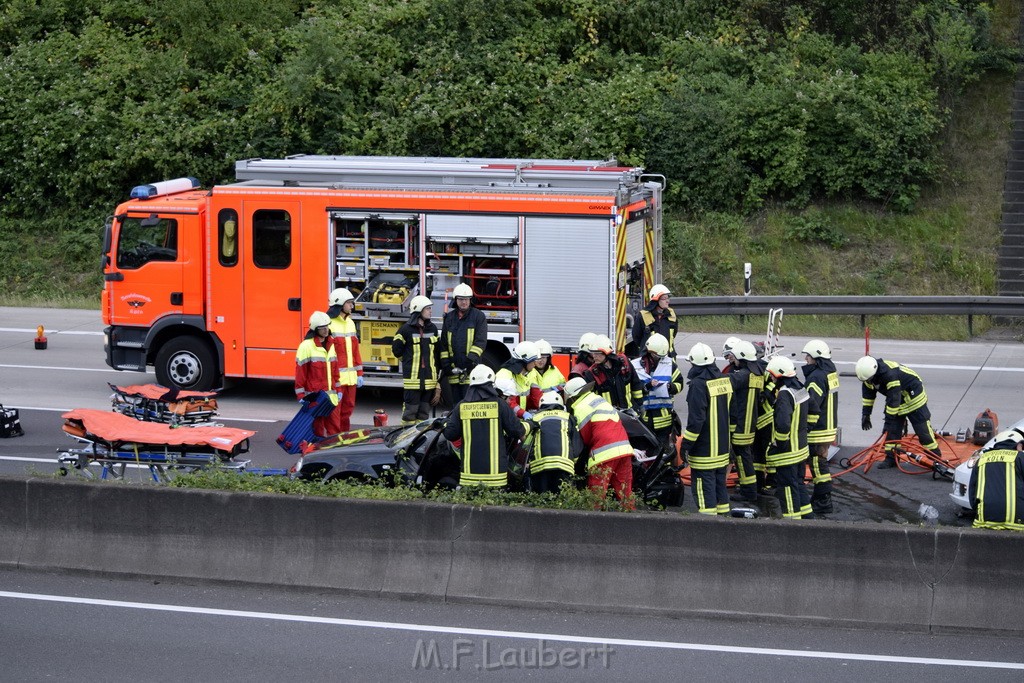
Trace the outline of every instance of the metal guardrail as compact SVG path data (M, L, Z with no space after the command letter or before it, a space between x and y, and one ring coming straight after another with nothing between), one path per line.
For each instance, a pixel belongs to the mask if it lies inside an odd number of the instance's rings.
M973 334L973 315L987 315L1011 318L1024 317L1024 297L1003 296L729 296L707 297L678 297L670 299L670 305L679 316L764 314L770 308L783 308L787 315L860 315L862 327L866 324L866 317L870 315L967 315L969 334Z

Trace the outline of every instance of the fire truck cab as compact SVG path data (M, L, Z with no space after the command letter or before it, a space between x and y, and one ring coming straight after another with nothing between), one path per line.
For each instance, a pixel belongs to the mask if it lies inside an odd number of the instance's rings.
M220 386L224 377L294 378L294 352L304 335L310 313L328 308L327 295L335 287L347 287L357 296L355 313L366 383L380 386L401 386L400 361L391 354L391 337L409 316L408 303L417 293L429 296L439 325L455 285L469 283L490 325L484 361L497 366L520 340L546 339L555 350L554 362L564 368L582 332L607 333L620 350L628 348L628 328L651 285L661 280L661 229L663 177L609 161L314 156L300 155L278 160L249 159L236 162L237 182L203 190L195 179L185 178L136 187L107 223L103 243L105 349L107 364L116 369L142 371L153 365L158 381L166 386L201 390Z

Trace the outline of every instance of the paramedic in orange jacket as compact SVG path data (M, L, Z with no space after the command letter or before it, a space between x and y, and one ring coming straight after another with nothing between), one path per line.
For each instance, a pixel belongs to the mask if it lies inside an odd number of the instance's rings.
M338 372L338 408L330 415L332 434L351 430L351 418L355 405L357 388L363 386L363 373L358 336L352 314L355 296L347 289L339 288L331 292L329 299L330 307L326 313L331 319L330 330L337 358Z
M309 319L309 332L299 346L296 353L295 382L295 391L297 399L301 401L309 394L324 391L330 395L333 402L337 405L337 395L335 391L338 379L336 356L330 333L330 318L325 312L315 311ZM332 434L331 418L337 410L326 416L314 418L313 429L315 435L322 437Z

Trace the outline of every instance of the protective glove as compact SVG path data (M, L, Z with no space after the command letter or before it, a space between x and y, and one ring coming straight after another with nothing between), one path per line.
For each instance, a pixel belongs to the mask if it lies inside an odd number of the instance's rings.
M861 421L862 430L867 431L872 429L872 425L870 413L863 413L862 416L862 423Z
M360 375L360 376L357 377L357 381L356 384L357 388L360 388L364 386L364 377Z
M529 412L530 411L525 411L522 416L522 419L527 421L531 421L533 417L533 413Z

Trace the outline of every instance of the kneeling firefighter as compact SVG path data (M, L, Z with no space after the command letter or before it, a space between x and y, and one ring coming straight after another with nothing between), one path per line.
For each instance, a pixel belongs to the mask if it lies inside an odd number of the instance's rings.
M536 427L529 465L529 485L532 490L538 492L557 492L563 482L573 476L575 469L575 463L582 450L582 443L576 425L576 419L565 409L563 399L557 392L551 391L542 395L540 407L533 417Z
M1014 429L997 434L994 445L983 451L971 474L969 485L969 499L976 514L973 526L977 528L1002 529L1024 531L1024 451L1024 435Z

